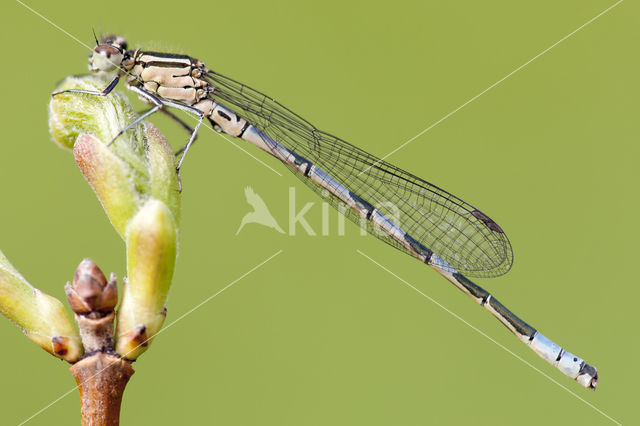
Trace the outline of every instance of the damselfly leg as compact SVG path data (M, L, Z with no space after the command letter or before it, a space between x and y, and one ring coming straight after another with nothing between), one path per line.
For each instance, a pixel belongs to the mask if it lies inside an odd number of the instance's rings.
M159 111L167 116L188 132L189 135L193 134L194 130L184 121L179 117L166 108L163 108ZM175 152L175 156L179 156L185 150L187 145L186 144ZM151 107L144 110L138 112L138 116L144 114L154 107ZM196 140L198 135L196 134L194 141Z
M175 154L177 156L182 154L180 159L176 168L176 172L178 176L179 191L182 192L182 185L180 173L180 169L188 151L197 138L197 134L200 126L205 116L204 112L196 108L176 102L159 98L143 88L129 85L127 87L149 103L154 105L143 113L121 130L117 134L106 146L110 146L124 133L158 111L162 111L177 122L190 133L190 138L187 144L180 148ZM65 93L76 93L97 96L106 96L113 90L119 81L119 77L117 76L101 91L93 91L77 89L71 89L52 93L52 97ZM192 130L187 124L174 114L166 110L165 106L173 107L195 115L199 118L195 127Z
M98 96L105 96L109 94L117 85L119 81L120 77L116 76L102 91L93 91L77 89L70 89L56 92L52 93L52 97L55 96L66 93L77 93L93 95Z
M168 100L161 100L144 89L136 86L128 86L129 89L141 96L147 99L155 104L155 106L128 125L118 134L114 140L128 129L132 127L165 106L173 107L198 116L198 121L191 134L189 141L182 149L182 155L176 169L178 177L179 189L180 193L182 190L182 186L180 172L181 167L189 149L195 141L200 126L205 116L205 113L197 108Z
M133 121L126 126L126 127L119 131L117 135L109 142L108 146L110 146L114 143L116 139L128 130L136 125L140 123L146 118L150 116L159 110L164 107L164 102L152 94L145 90L140 88L134 87L130 87L131 90L135 92L140 96L146 99L154 105L150 110L139 116Z

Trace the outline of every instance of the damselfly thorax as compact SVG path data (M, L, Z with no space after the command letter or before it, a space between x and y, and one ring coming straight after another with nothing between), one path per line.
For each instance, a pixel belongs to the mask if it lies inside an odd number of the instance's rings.
M166 99L181 102L187 105L194 105L206 98L213 90L210 83L201 77L209 72L202 62L185 55L175 55L153 52L144 52L139 49L132 53L122 64L123 69L126 70L126 83L133 86L141 86L148 91Z
M147 94L152 94L163 100L176 102L184 106L188 106L198 110L211 120L216 128L235 137L240 136L247 122L239 117L232 111L217 104L213 96L215 88L210 82L204 79L210 72L201 61L186 55L178 55L156 52L145 52L138 49L129 54L122 63L127 85L131 88L139 88L145 90L146 94L139 94L140 100L154 104Z

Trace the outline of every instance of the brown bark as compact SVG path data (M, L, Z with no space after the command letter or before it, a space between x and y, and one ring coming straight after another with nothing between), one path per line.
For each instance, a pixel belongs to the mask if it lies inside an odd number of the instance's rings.
M80 393L82 426L119 426L119 417L122 398L126 384L134 372L131 363L115 355L99 352L77 362L70 369L77 382Z

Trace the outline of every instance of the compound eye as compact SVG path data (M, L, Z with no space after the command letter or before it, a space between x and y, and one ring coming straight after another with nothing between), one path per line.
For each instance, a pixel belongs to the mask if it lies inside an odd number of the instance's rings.
M126 40L122 37L117 35L109 35L102 38L99 44L112 45L119 47L123 51L127 49L127 44Z
M95 53L99 55L102 55L109 59L113 56L114 56L122 54L122 51L120 49L113 45L102 44L94 48Z

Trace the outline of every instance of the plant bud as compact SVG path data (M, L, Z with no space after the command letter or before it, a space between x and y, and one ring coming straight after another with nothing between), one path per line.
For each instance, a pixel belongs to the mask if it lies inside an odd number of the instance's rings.
M127 231L128 282L123 289L122 304L118 312L116 351L126 359L135 359L144 351L153 337L160 329L166 315L165 305L174 270L177 248L177 238L175 221L166 205L159 200L149 200L131 222Z
M11 264L1 251L0 253L0 312L19 326L29 338L48 352L71 363L77 361L83 352L80 337L72 321L59 300L31 286Z
M117 287L115 274L111 274L109 283L99 268L91 259L86 259L81 262L76 271L73 281L73 285L67 283L65 289L69 303L73 311L77 314L87 315L92 312L107 314L113 311L117 303Z

